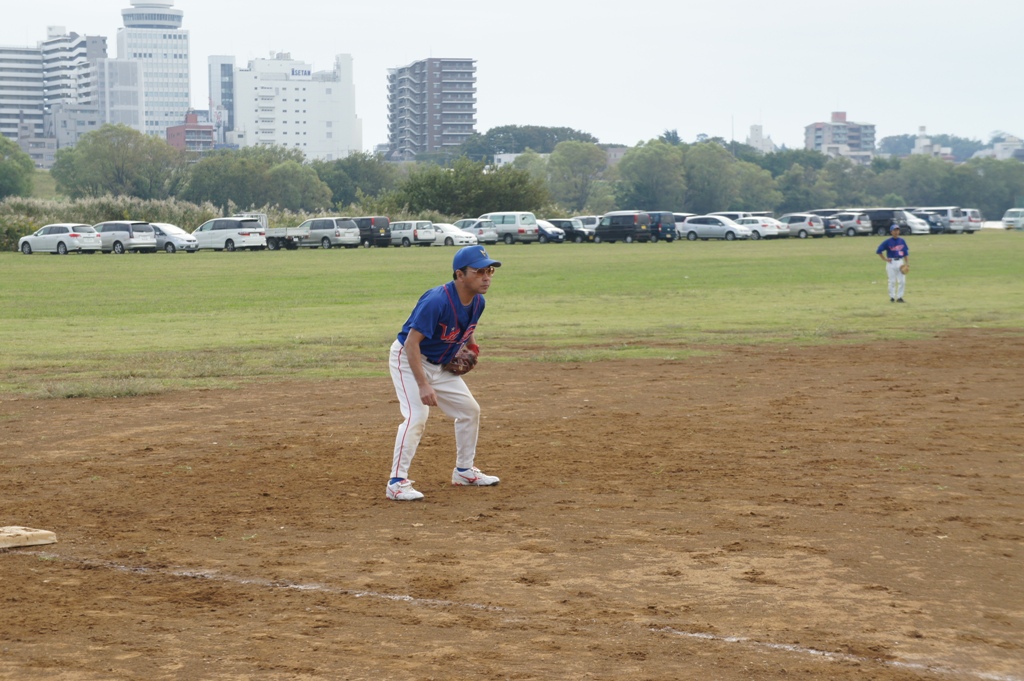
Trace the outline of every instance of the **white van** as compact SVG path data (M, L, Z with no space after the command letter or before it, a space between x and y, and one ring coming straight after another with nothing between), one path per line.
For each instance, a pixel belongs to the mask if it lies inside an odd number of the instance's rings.
M483 215L477 219L489 220L494 224L494 228L498 235L499 239L510 245L517 242L525 243L536 242L539 238L539 232L535 215L531 212L496 212Z
M412 245L429 246L435 242L436 231L431 221L414 220L412 221L403 221L391 222L390 228L391 232L391 245L407 247Z
M1002 219L1002 223L1005 229L1010 230L1024 230L1024 208L1012 208L1007 210Z
M962 208L962 210L965 222L965 233L973 233L981 230L983 226L983 219L979 210L974 208Z

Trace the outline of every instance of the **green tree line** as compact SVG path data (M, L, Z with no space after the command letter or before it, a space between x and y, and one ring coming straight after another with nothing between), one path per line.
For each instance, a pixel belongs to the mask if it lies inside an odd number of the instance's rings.
M978 208L992 220L1024 199L1024 165L1017 160L972 159L959 165L931 157L877 158L868 166L806 150L785 150L765 155L743 144L712 138L687 145L674 131L627 149L615 162L609 160L609 148L587 134L567 128L505 126L471 138L461 150L445 158L394 165L373 154L359 153L335 161L307 161L300 151L271 146L218 151L193 159L162 141L124 126L107 125L82 137L77 146L59 150L51 173L61 194L72 199L125 196L152 201L173 200L211 207L223 214L247 209L283 214L386 214L394 218L432 215L448 218L474 216L493 210L531 210L548 217L602 213L615 209L640 209L698 213L720 210L800 211L816 208L909 205L958 205ZM0 195L26 196L31 186L32 163L13 143L0 139ZM496 154L513 149L521 150L514 163L495 169L490 162Z

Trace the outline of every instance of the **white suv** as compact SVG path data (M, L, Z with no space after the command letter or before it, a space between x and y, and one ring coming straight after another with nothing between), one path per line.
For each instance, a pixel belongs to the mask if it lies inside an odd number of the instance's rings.
M264 229L258 219L250 217L225 217L210 220L204 223L192 233L197 240L199 249L209 249L231 251L244 249L255 250L262 250L266 248L267 243Z

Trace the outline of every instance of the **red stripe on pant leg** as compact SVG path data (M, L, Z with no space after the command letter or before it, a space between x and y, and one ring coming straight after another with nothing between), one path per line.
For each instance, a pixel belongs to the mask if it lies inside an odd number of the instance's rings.
M402 371L402 354L404 351L404 346L400 348L398 355L398 372L401 383L402 391L405 397L409 415L406 420L405 424L405 432L402 436L401 443L399 446L399 455L395 464L395 468L392 472L392 477L397 477L398 467L400 466L404 450L405 439L408 433L410 423L413 416L413 410L408 396L408 392L404 380L404 375Z

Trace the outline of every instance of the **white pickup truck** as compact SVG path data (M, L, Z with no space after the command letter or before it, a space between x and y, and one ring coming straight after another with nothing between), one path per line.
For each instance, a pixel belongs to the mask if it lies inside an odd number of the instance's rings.
M303 240L310 238L310 230L308 226L272 228L269 227L267 215L263 213L241 213L234 216L255 219L259 221L265 232L267 249L273 251L281 249L296 250Z

